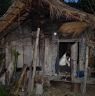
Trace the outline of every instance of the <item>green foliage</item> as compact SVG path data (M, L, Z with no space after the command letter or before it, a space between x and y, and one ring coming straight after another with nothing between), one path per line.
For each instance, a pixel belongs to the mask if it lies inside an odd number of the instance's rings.
M12 60L13 58L14 68L14 72L16 70L17 60L18 62L18 57L20 54L16 49L12 49L12 58L13 56Z
M0 0L0 16L1 16L6 12L8 8L11 4L11 0Z
M8 92L5 87L6 86L0 85L0 96L8 96Z

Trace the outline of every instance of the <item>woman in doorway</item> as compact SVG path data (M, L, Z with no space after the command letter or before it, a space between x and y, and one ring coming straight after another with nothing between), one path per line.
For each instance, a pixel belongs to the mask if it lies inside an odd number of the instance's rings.
M71 69L70 66L70 55L67 53L65 53L61 58L59 62L60 70L60 75L65 75L65 79L67 79L69 75L67 74L70 74Z

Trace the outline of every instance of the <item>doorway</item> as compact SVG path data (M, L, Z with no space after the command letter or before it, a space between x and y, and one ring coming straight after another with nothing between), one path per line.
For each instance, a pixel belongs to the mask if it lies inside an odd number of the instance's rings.
M72 61L71 63L72 56L71 58L72 54L72 51L71 53L72 49L72 45L73 47L75 44L75 42L59 42L59 75L63 77L61 78L62 80L71 81L71 70L72 72L71 67L72 67L71 65ZM78 44L77 51L77 63L78 65L79 54L78 56L79 50L79 44L77 43Z

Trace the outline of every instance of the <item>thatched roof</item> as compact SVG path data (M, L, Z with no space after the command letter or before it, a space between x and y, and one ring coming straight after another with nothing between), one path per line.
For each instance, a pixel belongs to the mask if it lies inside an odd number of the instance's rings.
M59 0L14 0L13 4L12 4L8 10L4 15L4 16L1 17L0 22L0 32L4 31L6 29L10 26L16 21L17 21L17 18L21 16L22 16L23 13L27 12L27 9L31 9L32 5L33 1L34 2L38 3L44 7L46 6L44 5L47 5L49 10L50 10L51 17L52 16L54 16L58 18L63 15L64 15L68 18L74 18L81 21L85 21L85 22L90 24L94 29L95 27L95 16L84 12L78 10L74 8L70 7Z
M90 26L86 23L84 22L67 22L69 23L65 23L61 25L58 31L62 34L65 35L72 35L74 36L72 37L77 36L80 34L84 31L86 31L84 30Z
M0 19L0 32L2 32L4 30L13 23L14 23L15 20L19 14L22 14L20 13L24 11L25 4L17 0L17 1L12 4L8 10Z

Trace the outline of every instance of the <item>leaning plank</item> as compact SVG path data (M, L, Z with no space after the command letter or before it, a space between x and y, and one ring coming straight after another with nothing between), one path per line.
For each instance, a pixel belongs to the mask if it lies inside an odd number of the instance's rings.
M28 66L24 65L22 73L18 82L17 83L16 88L13 94L16 96L18 96L19 88L20 88L23 81L24 76L26 72L27 67Z
M38 53L37 49L38 51L39 38L40 32L40 28L37 29L37 34L36 39L34 52L33 63L33 69L32 82L31 91L33 91L34 85L34 80L36 72L37 60L37 55L38 57L37 51Z

